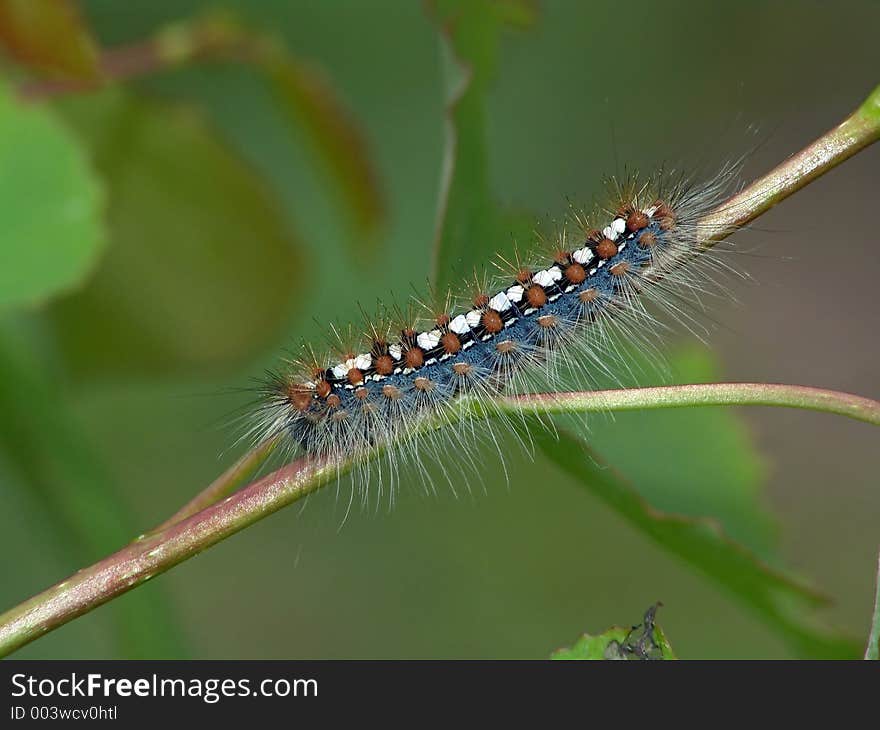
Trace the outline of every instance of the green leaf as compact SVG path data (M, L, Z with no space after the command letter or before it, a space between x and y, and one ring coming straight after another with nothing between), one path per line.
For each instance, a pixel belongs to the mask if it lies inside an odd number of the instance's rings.
M65 104L65 111L89 145L94 161L106 180L109 196L109 227L113 243L89 286L52 309L64 354L75 375L148 373L199 370L242 359L273 336L290 314L290 302L303 303L304 265L291 225L274 196L253 171L217 140L202 118L189 108L143 101L118 93L109 92Z
M316 68L283 49L278 49L266 56L263 66L273 83L273 88L284 109L294 118L305 132L343 199L359 234L367 239L352 239L354 252L363 252L363 244L376 240L375 234L386 218L385 205L377 177L361 130L337 96L330 81Z
M363 253L366 246L378 240L375 235L386 218L385 201L363 131L341 99L331 80L319 67L295 54L278 37L246 26L232 11L211 9L202 16L166 25L155 37L156 56L165 64L176 65L212 58L224 58L251 63L268 77L276 99L283 110L310 143L345 205L359 236L351 238L353 253Z
M72 0L3 0L0 4L0 43L8 53L21 63L42 72L74 79L94 79L99 73L99 57L98 48L89 29L84 23L77 6Z
M643 623L628 629L617 626L612 627L599 635L584 634L570 647L558 649L551 656L552 660L624 660L653 659L672 660L677 659L664 632L653 620L657 605L647 611Z
M79 285L93 268L103 247L104 237L100 218L102 209L102 190L77 139L58 121L49 109L25 104L15 99L7 88L0 86L0 218L3 222L3 233L0 240L0 310L18 306L33 306L41 304L50 297Z
M865 655L865 660L880 660L880 561L878 561L878 572L876 580L876 591L874 609L872 619L870 632Z
M767 468L756 451L746 427L734 409L720 407L712 408L670 409L615 413L613 418L591 420L590 445L609 460L651 505L661 510L692 516L712 515L732 538L769 560L775 557L776 522L762 498ZM707 349L690 346L676 351L668 360L673 376L665 382L686 383L716 382L721 374L718 363ZM642 366L639 353L627 353L627 363L637 368Z
M54 541L63 545L65 564L57 566L61 578L72 570L91 563L122 547L139 532L123 501L71 413L64 395L59 388L60 374L44 363L53 361L51 350L37 355L32 339L23 335L23 328L0 321L0 413L0 461L15 471L17 478L10 480L13 490L18 483L30 492L21 499L35 502L41 509L41 521L51 524ZM180 657L183 652L182 637L164 592L155 585L111 606L109 610L114 624L118 656L126 658Z
M486 130L486 97L495 68L501 30L506 23L523 26L535 20L532 3L450 0L439 0L431 4L434 17L443 32L443 56L447 95L447 118L442 187L431 269L431 281L441 291L470 270L475 263L487 261L496 250L499 233L503 226L490 192Z
M665 513L652 507L620 474L603 462L584 440L565 429L558 429L558 438L537 426L532 432L536 443L548 458L660 546L678 556L700 572L718 582L773 627L803 656L852 658L856 650L852 642L817 628L805 617L808 611L828 603L826 598L801 581L769 566L726 534L717 520Z

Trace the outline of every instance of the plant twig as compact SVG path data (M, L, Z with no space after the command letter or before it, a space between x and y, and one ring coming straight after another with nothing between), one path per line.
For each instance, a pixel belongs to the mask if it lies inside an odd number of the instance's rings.
M186 516L187 507L181 510L182 520L169 520L164 527L142 536L118 552L83 570L0 616L0 657L8 653L161 573L264 517L318 489L350 468L350 461L323 461L301 458L194 514ZM509 413L606 412L610 410L734 404L750 404L799 407L839 414L880 425L880 403L848 394L800 386L773 385L742 383L723 383L561 394L538 394L500 399L500 409ZM207 502L220 496L216 483L189 504ZM474 402L474 415L491 416Z
M278 445L279 439L275 437L267 440L257 446L243 456L231 467L201 492L188 502L171 517L152 530L150 534L160 531L189 517L214 504L233 492L257 472Z
M598 411L617 411L683 407L737 405L760 405L797 408L836 414L880 426L880 403L871 399L851 394L806 386L759 383L711 383L609 390L510 396L500 401L502 410L521 411L530 407L542 413L572 413Z
M299 459L218 502L235 484L241 474L262 464L271 449L250 454L154 532L140 537L125 548L0 615L0 656L5 656L31 641L131 589L266 516L316 490L352 466L349 462ZM740 404L796 407L839 414L880 425L880 403L858 396L802 386L724 383L578 393L524 395L500 399L500 410L533 413ZM699 221L706 233L705 246L711 246L800 188L880 138L880 86L846 120Z
M880 139L880 86L877 86L853 113L837 126L757 180L704 217L698 225L705 232L704 244L707 248L750 222L786 198L868 146Z

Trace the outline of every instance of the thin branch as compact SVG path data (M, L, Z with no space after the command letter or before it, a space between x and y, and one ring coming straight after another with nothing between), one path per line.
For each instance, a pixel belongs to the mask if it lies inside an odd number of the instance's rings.
M708 247L750 222L786 198L868 146L880 139L880 86L878 86L854 112L837 126L757 180L704 217L698 224L705 233L704 244Z
M351 462L301 458L218 502L236 483L241 474L258 467L271 451L264 443L256 453L250 454L157 530L143 536L116 553L39 594L0 616L0 657L7 654L159 574L264 517L314 491L349 469ZM880 403L849 394L798 386L730 383L606 391L589 393L525 395L500 399L500 410L532 413L737 404L797 407L838 414L880 425ZM880 138L880 87L845 121L706 216L700 223L705 228L707 247L753 219L812 180Z
M231 467L206 488L187 503L167 520L152 530L150 534L161 531L168 527L181 521L218 502L241 486L251 477L257 473L279 443L280 438L276 437L265 441L244 455Z
M531 408L542 413L570 413L636 410L664 408L736 405L759 405L796 408L836 414L880 426L880 402L856 395L806 386L758 383L711 383L610 390L511 396L500 401L502 409L519 412Z
M73 576L0 616L0 657L8 654L27 643L146 581L268 515L318 489L351 468L351 461L322 461L300 458L228 497L178 521L169 520L165 527L144 535L118 552ZM800 386L772 385L744 383L723 383L577 393L525 395L502 399L500 403L502 411L524 413L597 412L674 407L743 404L807 408L842 415L880 425L880 403L849 394ZM190 504L219 497L215 484ZM474 401L473 414L485 416L492 415ZM270 450L263 445L262 452L267 455Z
M99 76L93 79L62 78L58 79L35 79L24 82L18 90L22 99L40 101L61 96L96 91L108 83L123 82L170 70L195 61L220 60L258 63L265 63L279 52L278 47L267 37L248 31L237 24L232 16L225 13L212 13L194 21L185 21L167 26L152 38L112 48L102 49L98 60Z

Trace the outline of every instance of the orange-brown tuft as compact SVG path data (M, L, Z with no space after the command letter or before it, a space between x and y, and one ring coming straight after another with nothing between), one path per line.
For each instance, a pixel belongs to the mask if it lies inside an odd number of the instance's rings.
M571 259L571 253L563 249L556 249L553 254L553 258L554 262L562 266L568 264Z
M558 325L558 318L554 315L543 315L545 316L538 317L536 321L538 325L544 328L552 328Z
M461 348L461 343L459 338L454 332L446 332L440 339L440 343L444 350L448 354L456 354Z
M674 228L676 223L675 215L668 215L660 218L659 223L661 230L668 231Z
M338 408L341 404L341 400L338 395L334 394L329 395L326 400L327 405L331 408Z
M596 253L599 258L606 260L611 258L617 254L618 248L614 241L606 237L605 237L596 244Z
M437 316L435 321L438 327L444 328L450 323L451 319L450 314L444 313Z
M377 358L374 362L376 372L381 375L388 375L392 373L394 368L394 360L390 355L384 354Z
M369 392L366 388L360 387L362 388L357 388L354 392L354 396L358 399L362 401L366 400L369 396Z
M532 273L529 269L521 268L517 273L516 277L516 281L521 284L525 285L531 282Z
M657 237L653 232L649 231L645 231L640 235L638 239L638 243L641 248L650 248L657 244Z
M628 231L633 232L644 228L649 225L649 218L645 213L639 210L636 210L629 214L626 219L626 226Z
M578 296L579 300L583 303L588 303L594 301L598 298L600 294L597 288L590 288L579 293Z
M453 372L457 375L462 376L468 375L472 372L473 368L469 363L459 362L460 363L455 363L452 367Z
M487 306L489 302L489 296L485 294L479 294L474 297L473 301L475 308L483 308Z
M495 334L501 331L504 327L503 321L499 313L492 309L488 309L482 314L481 322L484 330L490 334Z
M383 396L391 400L397 400L401 398L401 393L399 389L392 385L388 384L383 386L382 391Z
M288 400L294 408L300 411L304 411L308 409L313 399L313 390L297 384L289 384L287 391Z
M316 392L319 397L326 399L331 393L332 389L330 385L326 380L322 378L316 384Z
M424 362L424 354L421 348L417 347L411 347L405 352L404 359L407 367L414 369L421 367Z
M496 344L496 350L501 354L508 354L516 349L516 345L513 341L509 340L505 340Z
M612 275L617 276L623 276L628 271L630 266L629 262L621 261L612 266L609 270Z
M363 383L364 379L363 373L357 368L350 368L347 373L347 378L350 384L355 386Z
M655 211L653 216L656 218L661 218L672 215L674 216L674 212L670 206L664 201L659 199L654 202Z
M547 296L542 286L536 284L530 287L526 291L526 298L530 306L534 308L541 308L547 301Z
M584 268L581 264L574 262L567 266L564 272L566 279L573 284L581 284L586 278L586 272Z
M433 389L434 385L432 381L428 378L424 377L417 377L414 381L414 387L418 390L423 392L427 392Z

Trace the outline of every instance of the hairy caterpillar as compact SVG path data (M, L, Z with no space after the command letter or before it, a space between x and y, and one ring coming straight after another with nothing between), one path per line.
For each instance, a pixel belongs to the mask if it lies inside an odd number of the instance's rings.
M619 337L644 341L663 326L651 309L663 310L687 326L704 293L716 284L711 271L722 266L702 245L711 234L699 220L727 194L738 165L733 164L699 185L681 174L662 172L648 178L609 179L609 203L588 214L578 212L526 255L498 256L496 276L476 275L465 292L446 292L393 317L365 318L364 336L354 337L355 328L332 328L334 356L321 357L309 345L260 383L256 420L247 435L255 440L283 436L288 444L316 457L356 462L375 447L385 448L394 483L399 456L410 456L429 480L440 471L454 484L456 472L437 450L426 466L423 455L439 442L424 437L423 421L440 418L444 438L451 435L459 461L473 460L474 444L487 436L459 405L465 400L478 399L490 408L499 394L525 392L540 382L552 391L560 381L559 371L573 371L583 382L594 383L598 374L612 375L627 364L618 347ZM362 485L371 478L367 466Z

